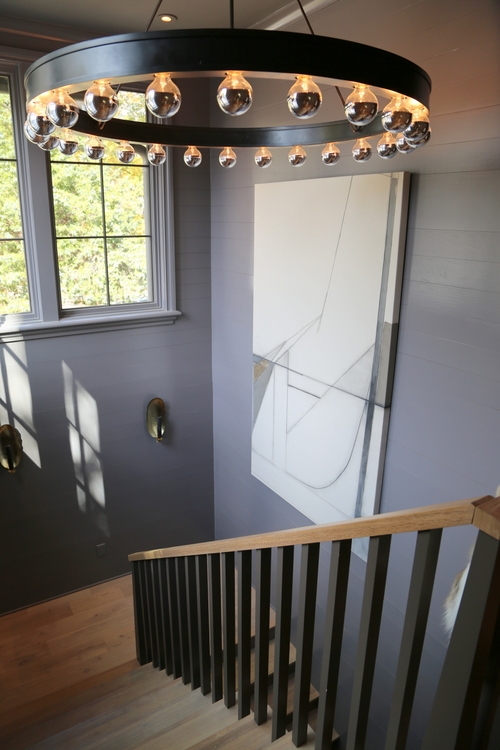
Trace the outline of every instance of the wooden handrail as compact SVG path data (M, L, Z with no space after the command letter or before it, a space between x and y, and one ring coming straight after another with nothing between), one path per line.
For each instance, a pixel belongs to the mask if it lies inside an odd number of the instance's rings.
M317 525L226 539L216 541L166 548L134 553L128 556L129 561L223 553L254 549L260 549L376 536L466 525L474 523L480 528L500 540L500 499L488 496L441 504L432 505L414 509L391 512L372 516L346 520L331 524Z

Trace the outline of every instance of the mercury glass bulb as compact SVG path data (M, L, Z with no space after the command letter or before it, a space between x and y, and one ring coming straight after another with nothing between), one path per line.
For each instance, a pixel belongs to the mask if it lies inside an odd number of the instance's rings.
M94 119L100 122L106 122L112 119L116 114L119 108L119 101L114 91L106 80L94 81L92 86L87 90L84 96L84 102L87 113Z
M374 120L378 111L378 100L369 87L363 84L354 84L354 91L346 98L344 109L348 121L352 124L363 126L368 124Z
M189 146L186 150L184 154L184 161L187 166L193 168L197 167L201 164L202 160L202 155L198 148L194 146Z
M231 147L225 147L219 155L219 162L222 167L227 168L232 168L236 164L237 158L236 154Z
M76 138L69 129L63 129L60 134L59 149L63 155L70 156L74 154L78 149L79 144Z
M79 110L77 104L64 89L57 89L53 94L47 103L46 110L46 115L54 125L63 128L72 128L76 123L79 116Z
M416 143L411 143L411 144L414 149L426 145L429 141L431 137L431 133L432 133L430 126L426 134L421 140Z
M385 130L392 133L397 133L401 132L410 125L412 118L412 113L406 103L406 97L399 95L395 95L392 100L384 107L381 118L382 124Z
M326 144L321 153L322 162L326 165L332 165L338 162L340 155L340 151L334 142L331 142Z
M27 139L31 142L35 144L39 144L44 142L48 140L51 134L42 135L35 132L31 127L27 119L24 124L24 133Z
M398 152L402 153L406 155L413 152L415 147L410 143L406 139L404 133L399 133L396 139L396 145Z
M38 144L39 148L45 151L52 151L58 147L60 143L60 138L55 135L50 135L48 139L43 142Z
M386 132L380 139L377 144L377 151L379 156L384 159L389 159L396 155L397 151L396 145L396 141L393 135L389 132Z
M181 105L181 93L178 87L172 80L169 73L160 73L154 75L154 79L147 89L145 96L146 106L152 114L160 118L165 118L173 116L178 112Z
M217 91L217 101L221 109L227 114L234 116L238 116L244 114L251 106L253 99L253 90L251 85L243 76L241 71L226 71L226 77L220 84Z
M95 160L99 160L103 158L105 151L105 146L101 139L94 136L88 139L85 144L84 149L87 156L91 159Z
M45 113L46 107L46 100L45 96L40 96L30 101L27 106L27 121L32 131L39 135L44 135L48 136L54 132L56 126L48 118Z
M266 168L270 166L272 162L272 154L270 150L266 147L260 147L256 152L254 158L255 163L258 167L262 168Z
M288 160L291 165L295 167L301 166L305 163L307 156L306 152L302 146L295 146L288 152Z
M356 142L352 150L352 154L355 161L360 162L368 161L371 157L372 153L372 148L368 141L364 138L359 138Z
M116 152L116 156L119 161L124 164L129 164L133 162L135 158L136 154L134 147L130 143L126 141L121 141L118 146Z
M409 143L413 145L418 143L425 138L430 128L429 117L425 108L422 107L413 111L413 117L411 123L403 132L405 138Z
M165 163L166 159L166 153L161 144L153 144L150 148L148 152L148 162L154 166L159 166Z
M318 86L313 80L311 76L305 75L296 76L296 82L290 89L287 96L287 101L288 107L291 113L298 118L305 119L314 116L322 104L322 95Z

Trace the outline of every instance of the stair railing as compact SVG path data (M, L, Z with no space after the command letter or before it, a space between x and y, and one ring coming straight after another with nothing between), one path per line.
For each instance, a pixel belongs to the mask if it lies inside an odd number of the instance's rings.
M443 528L473 524L479 529L470 569L422 745L422 750L499 749L500 741L500 498L485 497L328 524L138 553L128 556L132 564L137 655L140 664L150 663L211 696L213 702L223 699L227 708L237 704L239 719L251 713L252 704L257 725L267 721L268 689L272 683L272 741L284 735L291 724L293 742L298 747L306 741L311 709L316 709L315 750L333 747L335 714L352 546L353 539L369 537L367 562L345 750L360 750L365 747L391 541L394 534L418 532L384 750L403 750L406 746ZM329 575L318 698L311 702L310 695L320 544L330 542ZM295 546L301 546L294 661L290 663L294 558ZM275 626L270 623L272 564L274 559ZM293 712L287 710L290 672L294 672ZM270 638L274 637L274 669L268 673ZM255 649L253 682L251 678L251 650ZM254 594L254 632L252 637L252 598Z

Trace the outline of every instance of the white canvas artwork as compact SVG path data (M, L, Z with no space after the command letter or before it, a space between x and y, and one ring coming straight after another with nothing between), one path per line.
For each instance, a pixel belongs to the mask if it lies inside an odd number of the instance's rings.
M394 354L398 323L408 195L409 175L399 173L328 178L257 185L255 189L254 306L253 348L254 358L254 422L252 438L252 474L317 524L372 514L378 510L394 368Z

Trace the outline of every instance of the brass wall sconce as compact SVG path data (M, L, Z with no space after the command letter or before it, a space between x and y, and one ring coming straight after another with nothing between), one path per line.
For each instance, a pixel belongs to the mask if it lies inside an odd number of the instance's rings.
M146 412L146 420L148 433L158 441L156 442L161 442L166 428L166 409L164 401L160 398L153 398L148 404Z
M9 424L0 426L0 464L10 472L8 473L14 473L20 463L23 451L21 435L18 430Z

